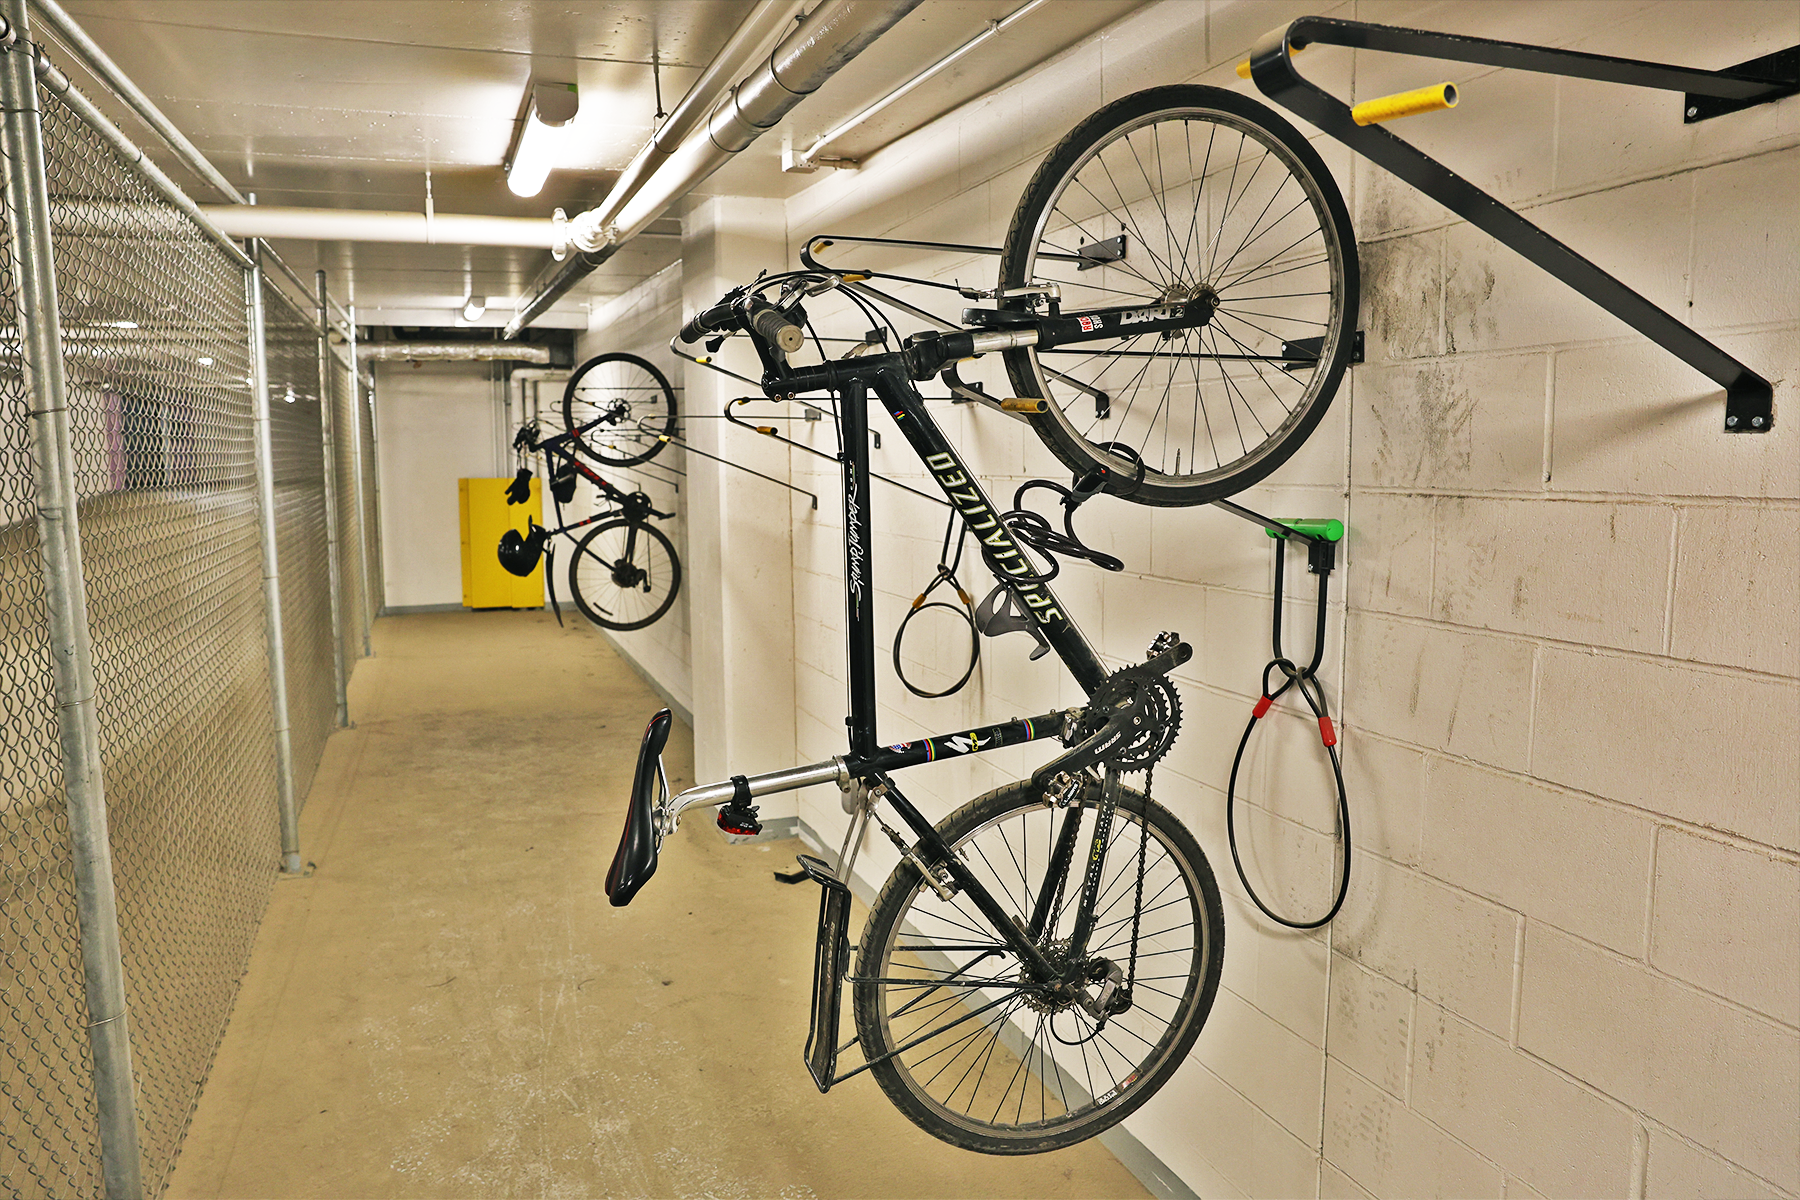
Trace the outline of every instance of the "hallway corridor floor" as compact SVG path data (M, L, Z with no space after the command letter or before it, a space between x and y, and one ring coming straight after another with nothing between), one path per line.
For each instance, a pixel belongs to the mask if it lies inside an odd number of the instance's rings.
M1098 1142L1024 1160L990 1158L950 1148L911 1126L864 1076L820 1096L802 1066L818 889L776 883L800 842L728 847L702 812L665 845L659 872L627 910L610 908L602 890L644 721L662 703L600 635L536 612L468 612L383 617L374 628L375 656L358 663L350 691L353 727L332 736L300 821L308 877L277 883L235 1010L177 1165L170 1197L968 1197L1145 1196L1144 1188ZM691 782L691 734L677 721L667 758L672 787Z

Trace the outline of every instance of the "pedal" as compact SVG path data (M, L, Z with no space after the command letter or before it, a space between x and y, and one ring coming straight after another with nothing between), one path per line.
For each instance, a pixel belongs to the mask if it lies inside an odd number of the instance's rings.
M820 1092L828 1092L834 1081L841 1011L841 993L849 962L848 926L851 903L850 890L823 861L807 854L796 856L802 870L822 886L809 1029L803 1053L807 1068Z

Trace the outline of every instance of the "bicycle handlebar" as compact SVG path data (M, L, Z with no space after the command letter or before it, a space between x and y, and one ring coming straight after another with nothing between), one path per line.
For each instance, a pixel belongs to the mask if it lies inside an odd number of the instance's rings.
M786 353L797 351L804 343L804 331L775 306L754 297L746 299L729 294L725 300L697 314L682 326L678 336L683 343L692 344L712 333L749 331Z

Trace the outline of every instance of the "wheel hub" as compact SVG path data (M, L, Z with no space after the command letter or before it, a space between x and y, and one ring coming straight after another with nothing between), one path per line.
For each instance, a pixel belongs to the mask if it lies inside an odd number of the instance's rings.
M622 588L635 588L644 582L646 573L629 560L621 557L612 565L611 578L616 585Z

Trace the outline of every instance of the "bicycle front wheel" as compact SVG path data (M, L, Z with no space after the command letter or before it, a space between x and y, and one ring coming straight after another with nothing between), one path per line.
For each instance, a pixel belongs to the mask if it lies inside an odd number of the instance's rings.
M1077 474L1105 465L1115 475L1107 490L1143 504L1175 507L1209 502L1255 484L1286 460L1316 427L1332 400L1353 347L1359 285L1354 236L1341 195L1319 155L1289 123L1253 100L1213 87L1183 85L1148 89L1109 104L1075 127L1042 163L1022 197L1002 250L1000 287L1055 284L1065 315L1112 307L1180 303L1209 295L1218 306L1207 325L1185 331L1131 335L1043 351L1028 347L1004 352L1010 379L1019 395L1051 400L1049 411L1029 418L1043 442Z
M673 546L661 531L649 525L621 519L599 524L579 541L568 570L570 590L578 608L589 620L606 628L623 631L644 628L661 618L672 606L681 582L681 566Z
M1079 1001L1032 982L1019 959L964 893L943 901L907 861L892 874L870 912L853 977L855 1018L862 1048L882 1089L907 1117L931 1134L960 1147L992 1154L1025 1154L1060 1148L1102 1133L1148 1100L1180 1066L1210 1011L1219 984L1224 936L1220 898L1210 866L1189 831L1163 807L1128 789L1114 814L1091 936L1081 962L1094 978L1114 969L1130 983L1130 1005L1100 1020ZM1049 916L1036 943L1054 964L1068 958L1095 816L1093 804L1054 808L1025 781L991 791L950 816L937 827L958 856L1022 928L1028 928L1042 896ZM1079 822L1075 853L1063 883L1045 879L1066 821Z
M627 466L642 462L657 454L675 432L677 407L673 390L664 374L648 361L627 353L606 353L587 360L570 377L563 396L564 429L575 436L574 445L579 452L596 461L613 466Z

